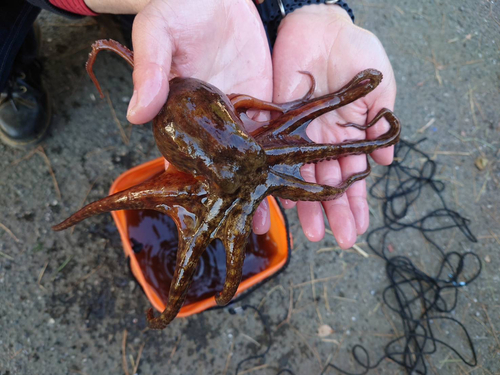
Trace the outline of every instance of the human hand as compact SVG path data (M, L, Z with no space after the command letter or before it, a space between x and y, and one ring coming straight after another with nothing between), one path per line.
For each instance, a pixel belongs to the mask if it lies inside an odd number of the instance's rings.
M307 129L307 135L314 141L320 143L338 143L348 140L376 138L387 131L389 126L384 118L365 132L352 128L338 127L337 123L349 123L366 124L383 108L393 109L396 95L396 85L392 68L384 49L379 40L371 33L353 24L348 15L341 7L330 5L308 5L296 10L284 18L280 25L273 53L274 94L273 102L286 102L302 97L309 87L310 79L297 71L310 71L316 79L317 84L314 96L318 97L338 90L361 71L370 68L377 69L383 73L384 78L379 86L365 97L335 111L328 113L313 121ZM323 202L298 202L297 207L299 218L306 237L312 241L320 241L323 237L325 232L323 208L326 214L329 224L340 247L346 249L354 244L358 235L365 232L369 224L369 214L366 196L366 181L358 181L349 188L345 195L335 200ZM363 154L302 166L301 173L305 181L336 186L353 174L366 169L366 158ZM374 151L371 156L379 164L386 165L392 163L393 147ZM295 202L283 201L285 208L295 207Z
M133 2L113 0L101 1L86 0L89 7L98 13L137 13L133 24L132 37L134 53L134 70L133 74L134 92L130 102L127 117L131 123L140 124L150 121L157 115L167 99L169 88L169 80L176 76L193 77L211 83L225 93L242 93L267 101L272 100L272 69L270 53L266 36L260 18L254 5L249 0L205 0L201 5L199 0L168 1L164 0L140 0ZM266 200L254 215L254 231L259 234L267 232L271 223Z

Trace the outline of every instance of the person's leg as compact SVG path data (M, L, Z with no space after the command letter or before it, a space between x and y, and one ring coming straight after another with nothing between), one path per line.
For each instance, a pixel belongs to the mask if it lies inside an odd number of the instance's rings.
M50 109L47 96L43 88L41 80L41 65L36 58L37 52L37 42L33 25L40 9L22 0L1 0L0 5L0 138L6 143L13 146L24 146L35 143L41 139L47 130L50 120Z
M21 50L26 57L20 62L30 62L25 60L34 59L36 55L36 43L33 28L34 21L41 10L22 0L3 0L0 4L0 91L4 91L18 52ZM26 46L23 45L26 40Z

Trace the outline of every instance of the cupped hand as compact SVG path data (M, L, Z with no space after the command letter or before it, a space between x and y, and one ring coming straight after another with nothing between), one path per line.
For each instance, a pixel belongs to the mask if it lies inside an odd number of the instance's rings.
M390 127L384 118L366 132L353 128L338 127L337 123L349 123L366 124L383 108L393 109L396 95L396 85L392 68L384 49L377 37L368 31L354 25L348 15L341 7L333 5L308 5L296 10L284 18L280 25L273 53L274 90L273 95L273 102L285 102L299 98L304 95L310 84L309 78L298 71L310 71L316 79L317 85L314 96L321 96L338 90L348 82L360 71L371 68L381 71L384 77L381 84L372 92L365 97L335 111L324 115L312 122L307 129L307 133L311 140L320 143L339 143L346 140L361 139L374 139L387 131ZM354 244L358 235L366 231L369 224L369 215L365 181L358 181L343 196L335 200L323 202L298 202L297 207L299 218L306 237L312 241L318 241L323 238L325 231L323 209L333 233L340 247L346 249ZM301 172L306 181L336 186L351 175L366 169L366 158L363 154L303 166ZM371 156L379 164L386 165L392 163L393 147L375 151ZM290 201L284 201L285 208L291 208L296 204Z
M133 74L134 90L127 116L130 123L139 124L152 120L157 114L166 101L169 89L169 80L176 76L194 77L213 84L225 93L243 93L268 101L272 99L272 69L270 53L266 36L259 16L253 4L247 0L207 0L202 3L196 0L169 1L165 0L151 0L137 15L133 24L132 37L134 53L134 70ZM254 232L259 233L266 233L270 225L269 211L265 203L258 208L254 218Z

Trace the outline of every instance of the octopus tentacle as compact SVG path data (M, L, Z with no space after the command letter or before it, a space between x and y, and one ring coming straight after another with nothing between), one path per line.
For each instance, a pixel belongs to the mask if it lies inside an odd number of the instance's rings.
M228 97L233 105L236 111L239 113L245 112L249 109L284 112L284 109L278 104L261 100L248 95L234 94L230 94Z
M202 254L206 248L206 242L209 240L212 228L209 224L203 223L188 240L181 238L180 237L175 270L171 283L166 307L159 317L155 317L151 308L147 312L148 327L152 329L163 329L176 317L184 302L190 285Z
M206 193L203 184L192 176L178 171L172 168L151 179L127 189L89 204L84 207L59 224L52 227L53 231L59 231L70 227L78 223L83 220L95 215L116 210L131 209L154 209L168 214L174 206L184 206L190 209L193 204L193 197L203 197Z
M344 156L369 153L397 142L400 132L400 123L391 111L384 109L365 126L351 123L338 125L365 130L384 117L391 127L386 133L373 140L352 140L337 144L316 144L306 135L306 127L316 118L365 96L377 87L382 79L382 74L374 70L364 70L336 92L313 99L316 84L313 76L307 72L300 72L311 77L311 86L305 96L298 100L279 104L264 101L245 95L234 94L227 97L218 89L207 83L191 78L178 78L172 81L168 99L153 123L155 140L160 151L171 163L167 170L159 175L128 189L88 205L52 229L61 230L99 213L123 209L153 209L171 216L177 225L179 237L176 265L164 311L156 318L151 308L146 315L151 329L163 329L173 320L183 305L201 256L211 241L216 238L221 239L226 249L226 277L222 290L215 298L218 305L228 304L237 291L241 279L247 240L251 230L251 222L259 203L269 194L293 200L331 200L342 194L354 183L366 177L370 172L369 163L366 170L352 175L337 186L331 186L305 182L300 175L300 166L306 163L339 158ZM93 72L93 67L97 54L103 50L115 52L127 61L130 66L134 67L134 53L113 40L100 40L93 44L86 67L87 71L102 97L102 90ZM251 120L245 112L250 109L280 112L280 116L272 120L261 122ZM242 124L251 128L262 127L253 131L242 129Z
M296 201L300 200L304 201L331 200L338 198L341 195L354 183L367 177L372 171L367 159L367 167L364 171L354 174L345 180L339 185L335 187L321 184L307 182L295 177L274 172L269 173L275 177L272 180L275 185L280 187L272 194L281 198Z
M247 110L251 109L273 111L277 111L282 113L286 113L293 109L298 108L310 99L314 93L316 85L315 77L310 72L304 71L300 71L298 72L307 75L308 75L311 80L311 85L307 93L301 99L283 103L279 103L266 102L247 95L233 94L228 95L246 129L256 129L250 132L250 136L255 136L265 131L269 131L272 123L273 128L281 125L280 123L272 120L262 121L257 121L250 119L246 112Z
M247 240L251 232L251 226L254 213L259 204L267 195L267 187L263 187L259 196L247 202L235 202L226 221L226 225L222 234L220 237L225 247L226 253L226 278L222 290L215 297L216 302L220 307L228 304L234 296L241 281L246 249Z
M223 243L224 243L226 254L226 276L222 290L216 294L215 298L217 305L224 306L228 304L236 293L242 277L243 265L245 259L246 243L250 233L250 226L252 217L250 215L246 216L243 220L247 221L249 224L245 226L242 232L234 233L224 239Z
M258 129L262 127L266 127L270 125L271 120L261 121L254 120L249 117L245 112L244 112L240 114L240 119L242 122L246 131L248 131L251 135ZM251 130L251 129L255 129L256 130Z
M383 109L381 116L376 117L377 120L383 117L389 121L390 128L387 132L375 139L371 140L366 140L350 141L339 144L317 144L311 141L306 144L303 139L298 142L291 138L286 139L287 145L269 146L264 148L267 157L267 161L270 165L283 164L293 165L294 164L300 165L321 160L337 159L345 156L363 154L369 154L380 148L388 147L398 142L400 134L401 128L399 121L390 110ZM374 121L367 125L372 126ZM294 163L295 160L300 160L300 162Z
M381 80L382 74L374 70L365 70L359 74L339 91L303 102L300 107L295 108L279 117L271 122L268 127L262 128L252 133L252 136L263 145L278 142L285 143L292 135L294 140L301 139L309 139L306 134L305 130L311 121L324 114L346 105L360 98L365 96L376 88ZM287 140L284 139L287 135Z
M367 69L356 74L346 85L336 92L337 95L342 96L351 92L357 88L365 86L362 83L367 80L369 81L368 86L366 86L369 90L370 91L361 96L365 96L379 85L383 78L383 74L379 71L374 69ZM324 96L331 95L328 94Z
M285 113L302 105L310 99L314 93L316 86L316 82L314 77L309 71L298 71L302 74L308 75L311 80L311 86L305 95L301 98L293 101L282 103L276 103L264 101L248 95L238 94L231 94L227 95L237 112L241 113L251 109L270 111L276 111Z
M99 52L104 50L111 51L116 53L124 59L132 67L134 67L134 56L133 51L122 45L114 40L103 40L105 39L94 42L91 46L92 50L89 55L86 65L86 69L88 74L92 80L94 84L98 90L101 98L104 98L104 95L96 77L93 71L93 66L95 62L97 56Z
M353 127L359 130L365 130L371 127L377 123L381 118L385 118L392 121L395 117L392 111L386 108L382 108L378 113L368 124L361 125L363 124L349 123L341 123L337 122L338 127L339 126L348 128L349 127Z

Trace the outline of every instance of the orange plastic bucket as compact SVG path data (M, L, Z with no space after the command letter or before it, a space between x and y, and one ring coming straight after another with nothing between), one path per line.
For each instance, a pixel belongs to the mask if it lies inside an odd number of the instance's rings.
M287 265L290 254L291 239L288 232L285 219L274 197L267 197L271 215L271 228L267 236L272 243L275 249L268 260L268 264L264 270L246 279L242 280L235 297L242 294L265 281L282 269ZM113 211L112 215L122 239L125 255L130 258L130 265L132 273L143 289L148 299L156 310L161 311L165 310L165 305L154 289L148 282L145 277L133 250L128 231L126 211ZM163 158L159 158L128 170L117 178L110 188L110 195L140 183L164 170L165 166ZM217 306L214 296L184 305L180 310L179 317L184 317L198 313L210 308Z

